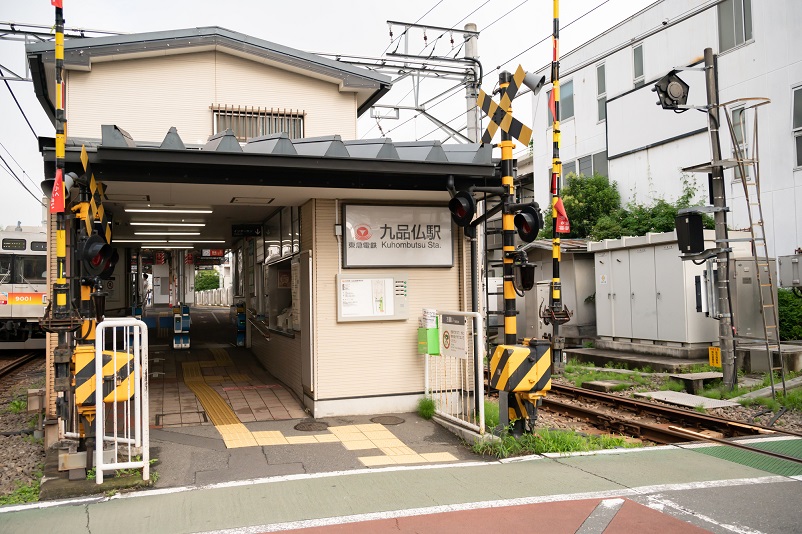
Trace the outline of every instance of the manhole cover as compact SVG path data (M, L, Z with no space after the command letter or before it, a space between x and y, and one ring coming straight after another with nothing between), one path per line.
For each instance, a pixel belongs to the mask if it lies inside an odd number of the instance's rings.
M301 431L323 431L327 430L328 424L324 422L311 421L307 422L302 422L296 425L295 425L294 429Z
M392 416L378 416L370 419L371 422L384 425L397 425L406 421L400 417Z

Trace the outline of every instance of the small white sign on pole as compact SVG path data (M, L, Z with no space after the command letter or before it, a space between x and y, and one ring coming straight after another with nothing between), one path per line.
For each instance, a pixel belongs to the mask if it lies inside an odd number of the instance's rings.
M466 318L465 316L442 314L440 328L440 350L442 356L448 356L462 359L466 359L470 356L467 343L468 332Z

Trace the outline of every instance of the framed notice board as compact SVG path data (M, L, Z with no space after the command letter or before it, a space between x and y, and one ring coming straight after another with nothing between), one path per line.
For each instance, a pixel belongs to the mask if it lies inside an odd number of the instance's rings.
M337 322L404 320L408 319L407 290L408 279L406 275L394 273L382 273L380 274L364 274L356 275L340 274L336 275L337 293Z

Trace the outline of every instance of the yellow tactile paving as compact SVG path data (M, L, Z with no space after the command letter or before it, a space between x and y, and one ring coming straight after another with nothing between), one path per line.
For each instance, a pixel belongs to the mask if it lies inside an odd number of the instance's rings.
M376 448L374 444L369 440L355 440L351 441L342 441L343 446L348 450L360 450Z
M375 456L359 457L360 461L368 467L454 461L458 459L449 453L435 453L419 454L407 446L390 431L380 424L347 425L328 428L330 434L320 434L300 436L285 436L279 431L263 431L251 432L239 420L234 412L215 389L207 384L205 380L216 381L225 378L216 376L204 377L201 372L201 367L211 367L203 362L184 362L182 365L185 382L195 395L220 434L228 448L340 442L346 450L359 450L378 449L384 454ZM226 357L231 362L227 352L221 349L212 349L215 359L215 366L225 366ZM235 381L247 381L249 377L240 373L233 373L228 376Z
M459 460L450 453L446 452L440 452L438 453L425 453L419 454L428 462L441 462L454 461Z
M225 349L217 348L210 349L215 361L218 366L233 366L234 364L230 357L228 353Z
M387 448L380 448L385 455L392 456L396 456L414 454L416 453L410 448L402 444L402 446Z
M258 431L253 433L254 438L259 446L282 445L288 444L288 441L284 437L280 431Z
M313 436L287 436L286 439L289 444L299 444L318 443L317 439Z
M242 373L229 373L229 377L232 381L237 382L246 382L250 381L251 378L247 375Z
M371 440L377 448L387 448L400 447L404 446L403 442L396 438L392 438L394 439L389 439Z
M201 372L200 365L196 362L183 362L182 366L184 378L184 382L188 384L191 382L195 382L198 381L203 382L203 377Z
M370 467L377 467L391 465L395 465L395 463L390 457L386 456L370 456L368 457L360 457L359 459L365 466Z

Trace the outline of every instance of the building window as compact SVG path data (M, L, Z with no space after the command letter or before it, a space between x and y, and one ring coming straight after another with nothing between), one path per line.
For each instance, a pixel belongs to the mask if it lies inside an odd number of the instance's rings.
M590 155L585 156L572 161L563 163L563 177L571 173L587 177L597 174L608 177L607 152L603 151Z
M593 167L593 173L608 177L608 167L607 152L603 151L592 155L592 159Z
M793 90L793 126L795 139L796 157L796 167L802 167L802 87L799 87Z
M213 116L213 126L215 134L226 130L231 129L239 141L244 142L248 139L276 133L284 132L292 139L304 138L304 126L305 112L298 110L282 110L234 106L218 106L212 106Z
M606 90L605 69L605 65L601 64L596 67L597 79L597 116L599 122L606 120Z
M742 44L752 39L752 25L751 0L726 0L718 5L719 53L724 52Z
M574 102L573 81L568 81L570 82L561 83L560 88L560 120L564 121L574 116ZM548 117L548 125L550 128L553 123L553 117L549 110ZM551 102L552 90L548 91L546 96L548 102Z
M639 87L643 86L645 82L644 73L643 46L644 45L640 44L633 48L633 75L634 87Z

